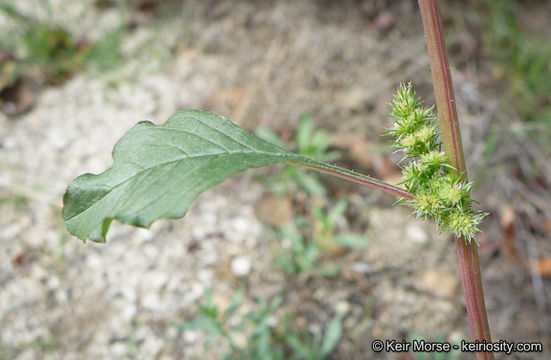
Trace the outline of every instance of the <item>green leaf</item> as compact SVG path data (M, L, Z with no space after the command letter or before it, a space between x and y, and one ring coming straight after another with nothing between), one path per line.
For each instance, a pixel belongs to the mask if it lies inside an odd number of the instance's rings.
M326 221L326 225L329 227L333 227L341 217L345 214L348 207L349 203L347 199L340 199L335 206L331 209L327 215Z
M355 233L343 233L336 235L335 239L336 243L342 246L350 248L361 248L367 246L369 243L369 239L367 236Z
M86 56L86 63L95 70L104 71L108 68L112 70L122 64L123 59L119 52L120 47L122 40L123 28L118 28L112 31L111 31L104 35L93 44Z
M299 153L304 154L308 154L311 146L311 140L313 129L311 116L307 115L302 115L299 121L299 125L297 134L296 139L297 144Z
M90 239L97 242L105 242L105 237L113 218L123 223L147 228L156 220L162 218L174 219L183 217L194 199L202 192L230 176L246 169L278 163L287 163L306 167L379 188L400 196L411 197L406 191L354 172L297 155L253 136L227 119L211 113L190 110L177 113L160 126L149 122L140 122L119 140L113 151L114 164L102 174L84 174L74 180L64 195L63 217L70 232L83 240Z
M336 315L330 322L325 332L324 337L323 343L321 351L322 358L327 357L331 353L338 343L341 337L342 333L342 320L340 316Z
M31 20L28 18L20 12L13 6L7 3L1 2L0 3L0 11L4 12L9 18L11 18L19 23L23 24L27 24Z
M314 351L309 344L303 343L297 335L293 333L289 333L291 334L287 334L285 339L287 343L294 351L296 353L294 358L301 359L308 359L312 358L312 354Z
M223 320L226 321L230 318L241 305L243 300L245 296L245 293L241 290L233 294L229 307L224 311L223 316Z
M325 188L316 177L309 174L303 173L305 172L300 172L297 179L300 184L309 194L313 196L317 196L321 197L326 195L326 190Z
M282 148L285 148L285 145L277 134L276 132L275 132L271 129L264 127L260 127L255 130L255 135L259 138Z

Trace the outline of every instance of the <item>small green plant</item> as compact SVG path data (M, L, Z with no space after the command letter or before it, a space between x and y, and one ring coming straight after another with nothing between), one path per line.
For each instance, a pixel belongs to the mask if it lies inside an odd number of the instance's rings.
M295 359L316 360L326 359L332 352L340 340L342 333L342 320L340 315L335 315L330 321L327 327L324 331L315 331L313 335L303 333L287 332L284 337L286 344L293 349L296 355L294 357Z
M340 199L329 211L324 211L321 207L315 206L309 217L296 217L292 223L280 227L275 231L279 237L288 243L288 247L277 253L274 260L276 267L288 274L299 274L305 272L330 277L337 276L341 269L336 265L320 263L320 257L325 251L329 251L339 248L357 249L367 246L368 240L367 236L356 233L336 231L336 222L342 217L348 206L348 200Z
M290 326L291 318L289 314L277 317L276 313L281 309L282 298L278 296L268 300L261 298L257 300L255 308L239 316L238 312L244 296L243 292L238 292L234 295L228 308L222 311L213 303L212 291L207 291L203 299L197 302L198 316L194 321L172 325L183 331L194 330L202 330L211 336L203 343L207 351L216 341L223 339L230 348L230 352L223 359L276 360L290 359L317 360L325 359L335 348L342 334L341 318L337 315L330 322L324 332L317 331L312 334L308 334L294 330ZM239 344L235 339L236 333L247 334L246 344Z
M551 42L546 34L530 34L521 24L518 18L519 11L515 8L521 5L511 0L494 1L488 0L478 0L477 4L484 14L481 20L483 29L482 36L483 49L494 65L496 76L507 84L504 100L504 104L513 104L523 118L528 121L534 121L551 126Z
M209 349L219 338L225 338L232 349L236 352L239 348L233 340L230 334L231 329L228 323L229 320L241 304L244 296L244 292L239 292L235 293L231 300L230 305L223 312L214 304L211 290L207 290L202 300L196 302L196 306L198 311L198 316L194 321L190 322L172 325L184 331L198 329L206 331L210 336L204 343L205 349Z
M326 211L315 201L310 197L320 197L326 195L326 189L319 180L319 173L309 173L306 169L294 166L286 166L279 175L270 178L265 182L271 187L273 192L278 195L305 190L307 194L304 207L307 212L296 216L292 222L276 229L276 235L288 242L288 247L277 253L275 257L275 266L288 274L299 274L305 272L331 277L336 276L340 270L338 266L319 264L319 258L323 251L338 247L358 248L367 245L367 237L354 233L341 233L336 231L336 223L344 214L348 207L348 200L340 199L333 207ZM339 159L341 155L337 150L331 150L332 136L322 129L314 130L312 119L308 114L300 117L297 132L287 145L272 129L262 127L257 129L255 133L260 138L279 147L287 148L300 154L320 161L334 161Z
M104 69L114 67L122 62L118 51L121 39L121 30L115 30L92 44L85 41L78 41L63 27L40 21L24 14L11 4L0 2L0 12L6 15L14 24L14 36L6 36L0 33L0 48L7 50L14 55L16 62L15 68L11 70L9 74L0 74L4 78L13 82L19 75L27 73L37 68L47 83L57 84L69 78L77 71L87 65Z
M337 232L337 221L342 218L347 210L350 202L346 199L340 199L332 208L325 210L319 206L313 206L314 228L314 232L313 236L315 240L320 246L322 250L335 248L336 247L344 247L352 249L357 248L361 248L367 246L369 239L364 235L352 232Z
M332 143L332 139L331 135L322 129L314 130L311 116L307 115L302 115L299 120L299 125L296 134L287 146L283 141L272 129L261 127L256 130L256 135L260 138L282 148L286 148L300 155L308 157L319 161L330 162L338 160L341 156L340 152L330 149ZM272 187L274 193L280 195L300 189L305 189L310 196L326 196L326 189L319 180L318 174L312 174L299 167L291 166L287 166L279 175L268 180L268 184Z
M396 136L394 145L404 151L409 162L404 168L404 189L346 169L290 151L254 136L225 118L211 113L189 110L175 114L162 125L155 125L150 122L140 122L118 141L113 151L114 163L109 169L98 175L84 174L74 180L64 195L63 217L69 231L81 239L104 242L112 220L147 228L158 218L183 218L193 201L199 194L230 176L247 169L279 163L290 164L326 173L388 192L414 205L418 216L432 219L455 236L467 310L474 340L491 341L484 301L475 235L483 215L473 210L470 196L472 184L468 183L453 89L438 7L436 0L419 0L421 14L429 55L445 154L440 151L434 121L429 109L421 108L410 87L401 87L392 104L396 125L389 131ZM477 353L478 359L493 359L493 353Z
M454 360L458 358L461 353L458 348L454 350L454 345L459 347L461 343L461 339L449 340L442 336L440 336L433 341L436 343L442 343L446 342L450 344L452 348L449 352L425 352L413 351L412 353L415 360ZM414 341L421 342L421 341L430 342L426 340L418 333L413 333L410 337L410 342Z
M339 267L332 265L323 265L319 264L320 246L315 242L307 240L303 235L295 223L291 223L280 228L278 232L283 239L289 242L289 249L285 249L276 254L274 261L275 266L287 274L299 274L307 272L324 276L331 277L338 275L339 271ZM294 220L300 223L300 219Z

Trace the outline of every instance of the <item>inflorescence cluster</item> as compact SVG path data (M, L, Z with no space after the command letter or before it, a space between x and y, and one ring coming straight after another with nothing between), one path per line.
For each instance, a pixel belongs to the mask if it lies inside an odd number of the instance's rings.
M418 218L433 219L440 227L442 231L448 231L457 236L462 236L467 242L476 241L475 234L480 231L478 225L487 214L474 209L472 204L476 201L471 197L472 183L463 181L454 167L449 164L449 158L441 149L436 121L433 111L433 107L423 107L420 99L416 98L416 94L410 83L406 85L402 84L390 104L391 111L389 115L395 122L393 127L388 130L388 134L394 137L394 147L405 154L404 158L400 161L403 177L401 182L409 192L415 196L412 200L400 199L401 203L415 206L415 213Z

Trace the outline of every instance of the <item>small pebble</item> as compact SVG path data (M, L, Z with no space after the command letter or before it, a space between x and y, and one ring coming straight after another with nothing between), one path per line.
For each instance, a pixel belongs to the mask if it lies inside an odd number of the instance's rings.
M420 226L416 225L410 225L407 230L407 234L409 238L416 242L420 243L424 243L428 240L428 236L426 232Z
M252 265L251 260L247 257L241 256L234 258L231 262L231 269L234 274L239 277L241 277L249 275L252 269Z

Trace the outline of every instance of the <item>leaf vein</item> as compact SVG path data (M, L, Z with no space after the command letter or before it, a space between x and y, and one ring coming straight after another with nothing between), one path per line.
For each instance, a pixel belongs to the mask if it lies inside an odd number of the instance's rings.
M205 122L198 118L194 116L192 117L207 127L230 139L235 142L251 150L255 151L255 149L248 145L239 141L233 137L230 136L224 133L220 130Z
M111 188L103 195L92 203L86 208L70 217L65 220L67 222L89 210L92 206L100 201L114 190L129 181L133 178L146 171L150 171L155 168L164 165L174 162L182 161L190 159L194 159L202 157L209 157L207 156L217 157L221 155L248 154L260 154L269 156L278 157L289 158L289 154L272 153L256 151L246 151L242 152L231 152L215 153L195 155L169 161L159 163L152 166L144 169L134 174L115 185Z
M182 181L187 177L197 171L198 169L207 165L214 160L220 156L218 155L209 159L205 162L199 164L192 169L190 170L181 178L178 180ZM165 194L171 190L172 188L168 187L164 192L160 194L154 199L147 204L143 206L140 210L143 210L162 198ZM171 171L176 167L179 165L175 165L171 170Z

